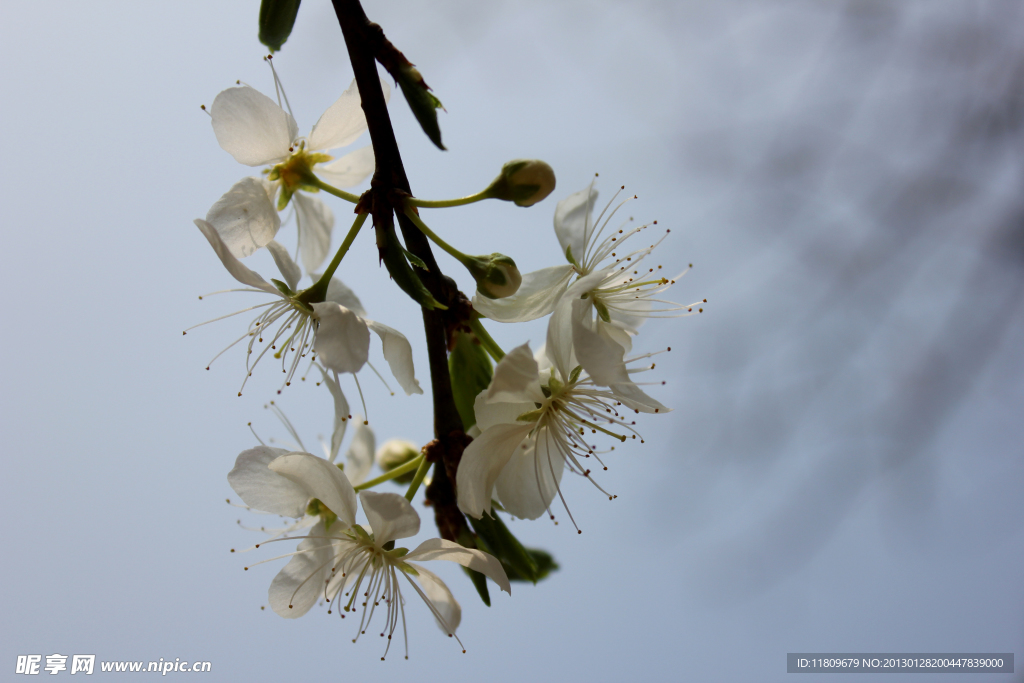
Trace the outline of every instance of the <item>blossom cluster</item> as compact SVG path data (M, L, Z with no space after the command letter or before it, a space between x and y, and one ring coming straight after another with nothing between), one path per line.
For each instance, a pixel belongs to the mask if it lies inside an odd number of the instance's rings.
M235 313L255 316L223 353L238 345L246 349L243 386L267 354L279 361L284 380L278 394L299 374L315 373L334 401L334 428L321 456L311 453L274 404L295 443L286 448L261 443L238 454L227 481L246 509L290 519L254 547L299 540L293 551L249 565L289 558L270 584L269 607L285 619L303 616L319 603L333 614L358 616L357 639L378 615L387 650L398 627L405 633L403 588L413 587L445 634L455 636L462 610L446 583L420 563L443 559L468 568L486 602L485 576L510 595L510 580L543 578L536 561L547 554L526 550L504 529L508 543L494 543L483 530L502 513L527 520L551 515L556 496L564 505L563 476L575 473L611 499L596 475L607 452L588 440L597 434L613 443L641 440L634 417L670 411L634 378L654 368L653 353L633 351L644 320L702 312L701 304L677 305L663 296L682 274L669 276L649 259L668 231L652 241L641 241L658 227L619 221L618 193L595 217L596 183L557 202L554 217L558 264L523 275L506 255L471 256L458 251L430 230L419 210L450 207L493 198L531 207L554 191L554 173L544 161L516 160L505 164L499 176L480 193L454 200L426 201L410 197L396 210L466 268L477 290L450 330L449 348L463 340L480 373L461 372L463 357L451 351L453 390L471 393L459 412L468 437L454 474L455 505L478 533L423 541L410 551L395 544L420 533L420 518L411 503L436 460L417 444L391 439L374 455L376 438L366 419L353 416L341 387L343 374L356 375L369 363L372 331L394 379L407 395L422 394L408 336L368 316L357 295L338 277L342 261L370 213L358 196L340 189L360 184L375 169L372 149L366 146L335 159L330 153L354 142L368 128L355 81L302 137L289 107L244 84L219 93L208 111L217 143L241 164L262 169L260 176L240 179L195 223L230 276L243 286L224 291L256 293L260 301ZM487 332L483 322L518 323L550 316L544 343L534 350L528 342L504 352ZM406 248L386 250L374 215L380 257L402 290L416 297L415 273L427 267ZM335 220L323 193L354 204L355 221L327 266ZM241 261L264 248L272 256L280 277L264 278ZM296 223L296 249L291 253L276 237L291 215ZM405 495L371 490L391 480L410 485ZM350 424L356 425L343 463L338 460ZM425 294L423 307L448 308ZM384 474L368 479L375 463ZM413 277L400 283L404 267ZM284 96L275 72L275 90Z

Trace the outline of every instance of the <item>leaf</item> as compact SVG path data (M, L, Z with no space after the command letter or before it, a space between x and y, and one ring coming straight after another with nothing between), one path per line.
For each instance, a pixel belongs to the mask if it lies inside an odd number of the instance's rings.
M399 242L393 226L385 228L378 228L378 242L383 232L383 246L378 246L380 257L392 278L401 289L423 307L429 310L448 308L435 300L407 261L404 248Z
M286 41L292 31L301 0L262 0L259 13L259 40L273 52L280 51L281 47Z
M419 72L410 64L397 69L397 80L405 98L425 134L440 150L445 150L441 138L441 133L438 122L437 109L443 107L439 99L433 95Z
M489 607L491 606L486 576L480 572L463 567L463 571L470 577L482 601ZM478 544L473 538L472 534L464 526L460 532L458 542L465 547L472 548L477 548Z
M424 261L414 254L403 247L403 252L408 260L412 265L425 271L428 272L430 271Z
M490 385L493 372L492 361L483 346L477 342L473 334L457 331L455 335L455 342L448 359L454 401L465 431L476 424L474 402L478 394Z
M497 515L492 518L485 514L479 520L470 516L469 520L478 536L478 545L501 561L506 570L506 575L516 574L520 579L536 583L542 576L537 562L529 552L508 529Z
M463 567L462 566L463 571L470 577L482 601L489 607L491 606L486 576L479 572Z

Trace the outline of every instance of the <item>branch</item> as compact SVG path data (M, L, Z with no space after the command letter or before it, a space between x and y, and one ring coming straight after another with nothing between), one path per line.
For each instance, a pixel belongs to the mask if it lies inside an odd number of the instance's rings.
M390 46L379 26L369 21L358 0L332 0L346 42L368 127L376 162L370 189L360 202L368 204L378 231L393 226L395 210L407 249L427 265L427 270L416 269L417 274L437 301L449 306L449 311L422 310L431 377L435 437L441 448L445 469L454 474L465 439L460 418L454 403L447 361L448 331L460 322L465 307L456 305L463 297L451 280L443 275L436 262L427 239L401 211L405 198L412 195L378 76L375 58L376 50L383 42ZM434 491L435 516L446 520L441 536L453 540L453 517L457 514L459 526L466 527L465 520L456 507L453 485L449 477L434 477L440 487L431 486L427 493Z

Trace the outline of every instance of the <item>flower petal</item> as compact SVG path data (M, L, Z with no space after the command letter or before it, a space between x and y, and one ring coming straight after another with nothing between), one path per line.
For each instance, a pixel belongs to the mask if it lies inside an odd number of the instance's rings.
M240 163L251 166L260 166L281 161L289 155L289 147L298 135L298 129L294 119L271 99L249 86L240 86L222 91L215 99L211 108L212 125L219 144Z
M539 399L544 400L539 381L538 367L528 343L524 343L507 353L495 366L491 382L487 390L486 398L488 402L520 402Z
M630 381L629 382L617 383L610 385L609 388L624 405L631 409L647 413L663 413L670 412L671 410L644 392L634 382Z
M506 465L513 453L533 427L534 423L496 424L483 431L480 437L473 440L465 450L459 464L456 477L457 501L461 511L477 519L491 510L491 494L495 483L502 469Z
M388 363L392 373L404 391L406 395L421 394L424 392L415 377L411 345L406 337L396 330L376 321L365 319L366 325L378 335L382 341L384 358Z
M256 178L247 177L238 182L213 205L207 215L206 220L215 227L221 238L236 258L243 258L253 253L273 240L281 225L280 217L270 198L262 181Z
M309 137L309 150L328 150L348 145L355 141L367 128L357 84L354 79L350 86L342 94L324 113L313 127ZM382 78L381 82L386 102L390 96L390 85Z
M229 484L247 506L256 510L297 518L304 515L310 497L303 487L269 469L270 462L282 455L287 454L288 450L259 445L238 455L234 466L227 476Z
M295 291L302 274L301 270L288 253L286 248L282 245L274 240L266 245L285 281L292 290Z
M575 270L572 265L559 265L531 272L522 276L522 283L514 295L499 299L492 299L475 293L472 301L474 309L483 316L499 322L522 322L537 319L552 312L559 299L565 291L568 282Z
M337 303L350 310L360 317L365 318L366 313L360 301L353 291L349 288L338 278L333 277L328 284L326 295L326 301L331 301ZM314 282L318 281L322 275L314 273L312 276Z
M344 472L353 485L358 485L365 480L374 463L375 443L375 435L371 428L363 423L362 416L356 415L355 420L356 426L352 441L347 452Z
M541 430L540 438L534 440L528 449L517 449L503 469L496 482L496 489L499 499L506 510L517 517L528 519L537 519L547 511L558 490L558 486L564 470L564 458L550 434L548 430Z
M573 298L563 297L554 310L548 324L545 352L563 381L567 379L576 365L573 349L573 329L572 325L573 305Z
M491 555L479 550L466 548L454 542L438 538L433 538L423 542L415 549L406 555L403 560L427 561L432 560L442 560L455 562L461 565L484 574L490 578L504 591L510 594L510 584L506 574L499 561Z
M259 275L244 265L232 254L230 250L220 237L215 227L207 221L195 218L194 222L209 242L224 266L233 277L241 283L276 295L281 296L277 289L267 282Z
M591 301L576 299L572 301L572 336L574 350L580 364L596 384L607 386L620 383L631 383L623 360L625 349L609 336L601 334L599 330L592 329L593 323L590 319Z
M375 160L372 147L367 146L349 153L327 164L317 164L313 170L318 177L328 184L338 188L345 188L357 185L365 180L375 170Z
M334 217L330 208L320 198L301 192L297 192L291 196L295 206L299 246L302 262L307 272L312 272L322 264L330 249L331 235L334 224Z
M301 541L297 548L298 552L273 579L268 592L269 603L276 613L285 618L297 618L309 611L323 595L335 554L334 545L329 538L323 538L326 534L323 522L319 522L309 531L309 537Z
M490 402L487 398L487 391L482 391L476 398L474 402L474 412L477 420L476 425L481 432L497 424L526 424L517 420L519 416L536 409L536 401L502 402ZM541 398L540 403L545 399Z
M337 467L326 460L307 453L291 453L280 456L269 464L270 469L303 487L310 496L318 499L338 516L337 524L342 524L339 529L349 528L355 522L356 506L356 495L351 483Z
M591 218L593 206L597 198L597 191L593 188L593 181L587 188L571 195L557 204L554 216L554 227L563 255L570 249L576 264L583 265L587 241L594 227L591 223Z
M419 532L420 518L411 504L402 495L395 493L380 493L372 491L361 491L359 497L365 514L373 531L375 545L381 546L390 541L414 536Z
M426 597L430 601L436 622L443 632L447 634L454 634L461 622L461 607L445 583L436 575L419 565L411 565L417 572L417 578Z
M315 351L323 364L334 371L355 373L361 369L368 359L369 343L369 330L365 322L350 310L332 302L325 302L312 305L319 320L319 326L314 346Z
M349 405L338 383L324 370L320 368L323 377L323 381L332 395L334 407L334 423L331 441L330 451L328 455L328 461L334 463L339 452L341 444L347 429L349 414Z

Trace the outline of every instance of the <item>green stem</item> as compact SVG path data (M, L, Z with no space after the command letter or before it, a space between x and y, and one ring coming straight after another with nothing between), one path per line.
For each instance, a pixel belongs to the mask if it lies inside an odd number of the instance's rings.
M415 198L410 198L406 200L408 205L424 208L446 208L466 205L490 198L492 194L486 189L478 193L459 198L447 200L426 200Z
M411 502L432 464L424 458L422 458L417 470L407 492L406 491L405 498L410 502Z
M433 232L421 219L413 207L406 206L405 215L410 218L419 230L441 248L463 264L466 264L469 258L464 254L448 244Z
M506 355L501 348L485 329L479 318L471 318L469 324L474 333L480 341L485 350L493 357L495 361L499 361Z
M422 463L426 462L422 453L420 456L400 466L395 468L376 478L365 482L354 487L355 492L375 487L379 484L403 475L417 468L422 466Z
M357 204L360 198L359 196L336 188L324 182L314 175L310 174L309 178L303 178L308 182L310 182L323 191L355 204Z
M357 215L353 224L328 267L318 281L299 296L297 297L305 303L312 303L324 301L330 281L350 247L369 214L363 213Z

